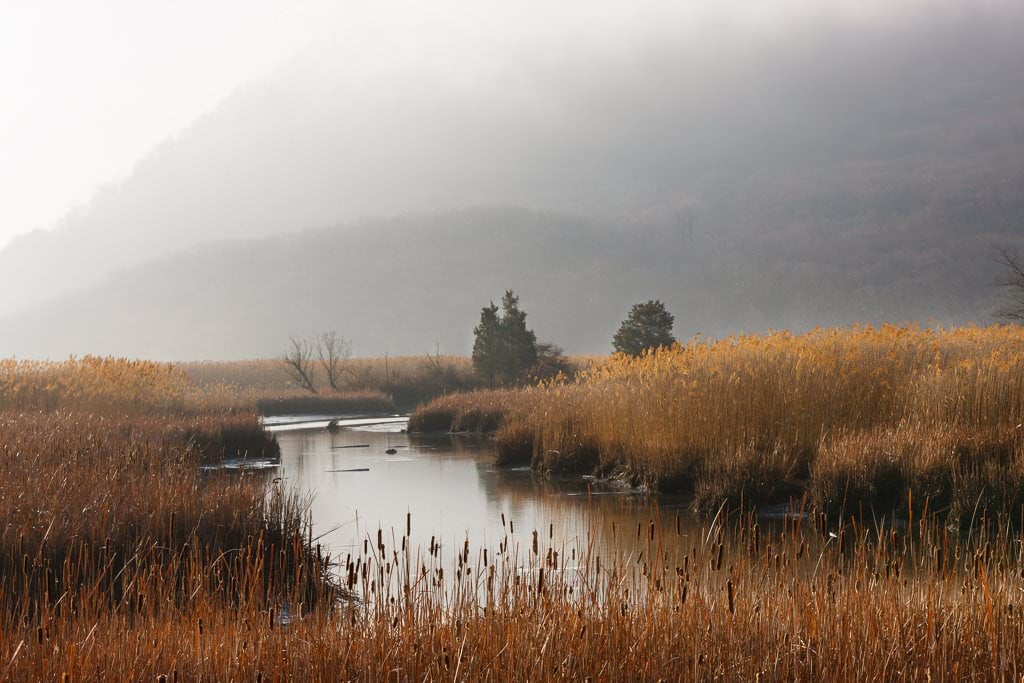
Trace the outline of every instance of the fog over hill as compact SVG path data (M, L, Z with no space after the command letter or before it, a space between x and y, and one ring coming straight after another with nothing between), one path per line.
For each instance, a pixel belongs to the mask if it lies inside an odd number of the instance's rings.
M290 334L310 335L331 329L353 340L356 354L469 353L480 308L513 287L538 336L575 352L606 353L617 325L635 302L661 297L676 315L678 336L713 335L783 326L797 328L853 322L916 319L958 323L987 318L993 302L990 244L1013 237L1005 233L928 230L878 237L888 248L878 252L864 246L865 233L855 230L823 240L796 240L776 231L728 240L683 221L670 226L602 224L567 215L510 208L481 208L363 222L283 237L208 244L122 272L100 284L6 319L0 339L0 355L62 357L72 353L108 353L164 359L224 359L280 355Z
M888 319L986 320L995 302L990 246L1024 241L1024 10L1002 3L942 3L931 9L855 21L824 13L774 30L753 32L728 23L654 25L564 48L556 35L486 53L476 44L431 45L433 59L376 54L333 44L319 46L225 100L222 106L152 152L132 173L50 231L23 235L0 252L0 355L53 356L91 352L182 359L276 354L289 333L333 329L352 339L361 354L468 351L479 308L507 288L517 290L538 334L575 352L605 351L616 324L637 299L662 298L676 314L680 335Z

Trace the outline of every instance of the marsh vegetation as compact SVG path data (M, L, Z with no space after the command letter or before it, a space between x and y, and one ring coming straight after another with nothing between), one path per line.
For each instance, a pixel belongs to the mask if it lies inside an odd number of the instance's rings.
M1024 559L1018 540L1022 334L1014 327L938 330L886 326L735 338L597 362L575 379L528 388L450 395L428 405L417 416L420 425L497 430L494 446L509 457L525 451L537 471L617 474L660 488L681 487L710 514L694 518L683 508L662 507L653 496L624 515L613 505L578 502L579 517L569 526L552 505L549 518L504 515L486 541L470 537L423 541L420 517L407 512L399 525L363 528L361 541L342 553L321 543L303 498L272 472L200 468L233 457L277 458L277 444L263 429L253 407L204 394L180 367L105 359L3 364L0 418L0 666L7 680L126 678L141 680L310 678L383 680L666 679L1004 679L1024 674L1024 605L1018 597ZM783 494L795 504L760 517L748 505Z
M200 362L181 363L177 365L203 400L214 405L247 409L255 406L265 414L290 414L385 412L414 408L418 403L446 393L470 390L480 385L468 358L435 354L417 356L366 358L348 358L339 363L333 385L320 363L311 363L308 370L314 385L322 389L315 395L297 385L278 359L257 359L246 361Z
M965 524L982 508L1019 514L1024 497L1024 333L1016 325L942 330L908 326L857 327L815 330L799 336L785 332L692 342L634 358L620 354L583 372L574 380L521 389L443 396L420 408L409 423L413 430L495 430L500 458L510 463L526 463L541 471L586 473L618 478L659 491L691 494L696 508L712 512L726 499L730 505L783 502L803 498L835 514L887 513L896 508L905 517L909 500Z

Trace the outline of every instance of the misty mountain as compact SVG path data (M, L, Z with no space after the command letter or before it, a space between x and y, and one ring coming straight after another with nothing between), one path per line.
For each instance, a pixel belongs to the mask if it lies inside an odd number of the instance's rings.
M469 353L481 307L514 288L538 338L560 344L569 352L608 353L613 333L633 303L660 297L676 316L676 336L713 335L778 327L803 328L856 321L987 322L996 300L991 284L996 274L991 244L1024 244L1021 231L978 230L967 234L958 222L936 226L911 203L900 216L900 230L878 230L849 203L850 215L837 214L836 203L826 200L827 211L809 202L798 212L810 227L826 214L850 228L820 235L796 229L791 211L765 212L765 231L729 240L686 217L667 223L604 224L571 215L512 208L480 208L360 222L282 237L206 244L120 273L91 288L0 320L0 355L61 357L92 352L175 360L279 356L290 334L309 335L332 329L352 340L356 354ZM1024 207L1024 193L1017 193L1015 206L988 205L982 196L953 195L934 213L954 217L958 210L992 217L1001 209L1016 217ZM882 196L865 202L874 211Z
M510 286L520 291L539 333L574 350L602 350L617 320L637 298L664 297L679 314L683 334L883 317L975 318L990 275L983 255L991 241L1012 241L1021 229L1024 179L1024 12L981 3L903 21L861 23L822 18L755 35L723 26L675 27L567 49L558 39L490 54L460 44L435 46L442 59L410 57L393 66L391 56L324 44L230 96L216 109L153 151L126 179L105 189L51 231L30 233L0 250L0 315L9 314L0 328L0 351L44 356L88 351L182 358L272 353L288 330L336 328L365 352L417 352L439 340L443 349L464 350L476 310ZM522 212L459 212L464 206L524 206Z

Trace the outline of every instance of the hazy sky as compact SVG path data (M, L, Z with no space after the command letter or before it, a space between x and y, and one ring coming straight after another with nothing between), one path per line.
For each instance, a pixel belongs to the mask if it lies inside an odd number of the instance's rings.
M358 66L369 79L377 68L388 69L434 60L455 76L478 69L481 55L499 58L506 47L521 55L524 43L570 52L580 44L627 53L639 33L672 31L682 23L714 29L726 23L742 31L784 31L795 24L836 19L846 22L921 21L938 12L993 2L836 0L825 4L814 0L667 2L632 0L628 2L346 2L326 0L107 0L101 3L0 0L0 182L4 199L0 204L0 247L18 232L51 227L69 210L88 201L99 187L126 177L146 152L213 108L240 85L268 73L310 45L330 41L346 47L349 54L373 54ZM473 58L461 60L454 46L466 45Z
M262 0L174 1L122 0L99 2L0 1L0 89L4 100L0 112L0 184L4 189L0 212L0 244L18 232L49 227L72 206L87 201L99 186L125 176L150 147L170 136L216 104L240 84L264 73L302 47L337 31L340 14L331 2L285 2Z

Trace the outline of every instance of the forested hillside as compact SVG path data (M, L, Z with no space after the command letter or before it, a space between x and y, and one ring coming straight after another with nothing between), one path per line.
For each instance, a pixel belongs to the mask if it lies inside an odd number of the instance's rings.
M603 224L567 215L508 208L481 208L366 222L265 240L224 242L199 247L119 274L96 286L4 320L0 326L0 355L63 357L72 353L111 353L167 359L220 359L275 355L283 351L289 334L335 330L352 340L357 355L416 354L437 349L447 353L468 354L480 308L509 288L516 290L538 336L576 353L609 352L611 335L634 302L658 297L676 314L676 336L718 335L739 330L842 324L854 321L914 320L948 322L987 321L998 302L991 245L1022 242L1009 217L987 229L962 230L957 226L856 227L822 234L767 222L763 232L729 238L702 229L699 218L647 224Z

